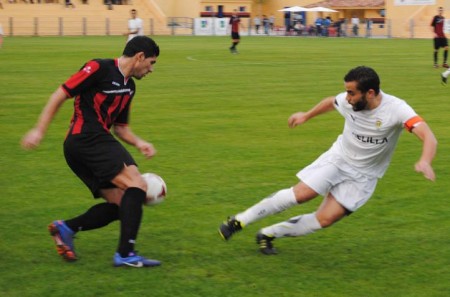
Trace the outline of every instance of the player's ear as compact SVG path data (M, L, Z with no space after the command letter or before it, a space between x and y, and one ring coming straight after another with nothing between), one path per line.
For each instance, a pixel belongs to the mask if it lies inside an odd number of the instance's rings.
M144 52L137 52L139 53L135 53L137 54L135 55L138 61L142 61L145 60L145 56Z

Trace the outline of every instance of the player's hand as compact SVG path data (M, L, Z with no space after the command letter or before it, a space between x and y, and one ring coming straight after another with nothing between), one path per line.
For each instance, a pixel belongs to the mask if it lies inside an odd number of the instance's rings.
M305 112L298 112L291 115L288 120L288 126L291 128L293 128L304 123L308 120Z
M29 150L34 149L39 146L40 143L44 135L41 131L35 128L31 130L22 138L21 145L24 149Z
M151 158L156 154L156 150L152 144L145 141L140 140L136 145L136 146L140 151L147 159Z
M415 164L415 168L416 172L422 173L424 176L426 178L432 181L436 180L435 179L435 174L433 169L429 163L422 161L420 161Z

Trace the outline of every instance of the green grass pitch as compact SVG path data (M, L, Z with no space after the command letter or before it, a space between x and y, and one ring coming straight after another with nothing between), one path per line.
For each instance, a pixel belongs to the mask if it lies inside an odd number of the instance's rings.
M61 146L73 110L71 100L65 104L53 122L41 146L34 152L23 151L19 145L21 137L35 122L50 94L67 78L91 58L119 57L124 45L123 37L73 37L5 38L0 54L0 126L2 133L0 149L0 180L1 196L0 219L0 297L41 296L87 297L94 296L161 296L200 297L253 296L381 297L450 296L450 256L449 171L450 131L449 127L450 87L440 85L440 69L432 69L432 40L248 37L243 35L238 55L229 54L230 37L155 36L162 50L153 74L137 82L137 91L132 110L131 127L137 134L154 143L158 151L157 156L148 162L130 146L142 172L157 172L167 181L169 195L163 204L146 208L137 244L140 254L163 261L162 267L151 269L120 269L112 267L112 257L117 245L118 224L114 223L102 229L78 234L75 244L80 260L75 263L65 263L57 255L46 227L51 220L68 218L79 214L95 203L87 190L65 164ZM383 90L408 101L433 129L439 141L438 154L433 164L438 178L433 184L413 170L421 151L421 143L410 133L403 134L389 169L372 198L363 208L332 227L306 237L280 239L275 243L281 254L269 257L259 254L253 237L260 228L299 214L313 211L320 204L321 198L250 225L229 242L223 242L217 234L217 228L223 219L244 209L270 194L297 182L295 174L330 146L342 129L343 120L337 112L321 116L296 129L287 129L287 119L293 112L306 110L323 98L343 91L343 77L349 69L359 65L371 66L380 74Z

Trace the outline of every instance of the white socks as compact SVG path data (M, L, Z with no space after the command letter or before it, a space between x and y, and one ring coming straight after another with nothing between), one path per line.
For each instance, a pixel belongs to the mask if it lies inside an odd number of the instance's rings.
M443 77L447 78L450 74L450 68L448 69L444 72L442 74Z
M288 189L283 189L269 197L262 200L258 203L249 208L243 212L236 215L235 218L241 222L242 226L252 223L267 216L278 213L298 204L292 187ZM286 236L301 236L309 234L321 229L323 229L316 217L315 213L311 213L294 217L286 221L264 228L261 230L264 235L276 237L276 238Z
M302 215L290 219L286 221L264 228L261 230L263 234L269 236L277 238L279 237L288 236L293 237L306 235L314 232L322 228L314 213Z
M277 192L271 196L262 200L258 203L249 208L245 211L236 215L235 218L244 226L248 224L256 221L267 216L283 211L289 208L298 204L296 200L292 187L288 189L284 189Z

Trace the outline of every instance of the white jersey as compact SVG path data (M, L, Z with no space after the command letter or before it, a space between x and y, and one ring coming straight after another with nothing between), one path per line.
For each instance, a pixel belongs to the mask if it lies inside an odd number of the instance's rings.
M357 25L358 26L360 22L359 18L355 17L351 19L351 23L354 25Z
M137 36L141 36L144 35L143 28L143 23L142 19L138 18L128 19L128 28L130 32L133 31L133 32L137 30L137 33L135 34L129 34L128 37L128 41Z
M347 101L345 92L337 95L334 106L337 110L345 119L344 129L332 146L328 152L339 155L349 165L365 175L379 178L383 176L388 167L399 137L404 127L410 130L422 120L410 106L405 101L393 96L380 91L381 95L381 102L379 106L373 110L353 111L352 107Z

